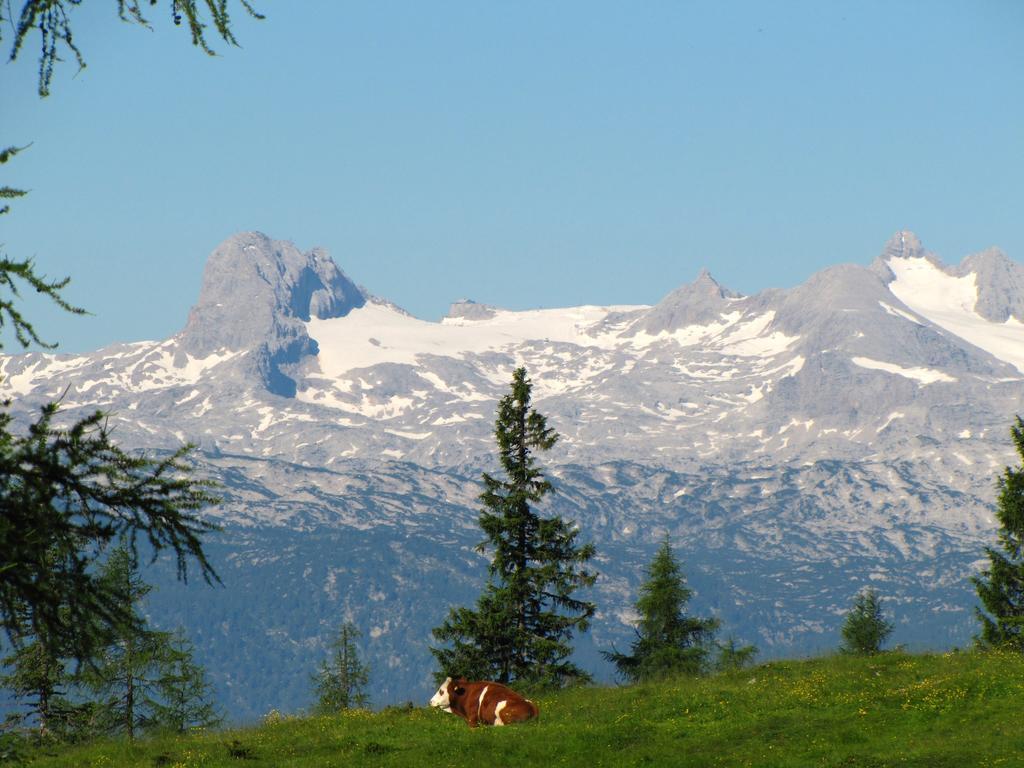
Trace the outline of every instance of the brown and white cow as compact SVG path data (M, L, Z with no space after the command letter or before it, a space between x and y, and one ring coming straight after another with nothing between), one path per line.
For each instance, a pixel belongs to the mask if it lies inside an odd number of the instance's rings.
M503 684L487 681L468 681L464 678L453 679L448 677L430 701L430 705L460 716L472 727L476 727L479 723L490 724L498 726L525 721L537 717L540 712L536 704L524 698Z

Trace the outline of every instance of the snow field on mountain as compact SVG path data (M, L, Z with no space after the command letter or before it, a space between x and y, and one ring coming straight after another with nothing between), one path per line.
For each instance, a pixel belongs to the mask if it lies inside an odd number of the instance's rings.
M607 339L585 335L584 331L613 312L628 311L638 307L603 307L589 306L516 312L500 310L492 317L485 320L469 320L462 318L445 318L439 323L421 320L382 303L371 302L343 317L324 320L313 318L307 324L309 336L318 342L320 349L318 357L321 372L326 378L339 379L348 371L385 363L415 364L419 355L434 355L454 357L504 349L528 341L566 342L581 346L608 347Z
M307 331L318 344L317 371L306 378L315 385L299 391L297 399L375 418L392 418L414 407L414 398L405 397L384 402L364 394L374 386L352 372L383 364L417 365L417 375L436 390L464 402L489 401L494 396L476 391L470 382L448 382L423 366L427 357L463 359L491 352L513 352L517 363L527 363L536 385L535 396L540 399L576 391L623 366L626 374L649 350L670 344L677 349L675 369L686 377L720 380L758 376L741 400L750 403L764 395L762 376L787 369L786 376L802 367L803 357L769 370L741 370L728 360L702 371L708 364L694 360L695 370L683 362L693 355L682 350L697 346L735 358L770 360L789 349L799 338L768 330L776 314L771 311L748 317L737 311L722 315L719 321L652 334L621 335L624 322L612 327L600 324L613 313L626 313L646 309L634 306L582 307L517 311L498 310L487 319L446 318L439 323L420 320L384 303L372 302L340 318L308 320ZM477 372L490 386L503 387L511 371L474 361Z
M880 370L917 381L922 385L940 382L956 382L955 378L940 371L922 367L903 367L895 364L878 361L863 357L853 357L852 362L860 367L873 370Z
M75 394L85 395L86 405L95 387L136 393L198 383L218 366L239 356L244 352L223 350L202 358L194 357L181 351L175 340L171 339L163 342L146 341L112 347L120 351L101 355L102 374L95 378L96 356L68 356L48 354L37 355L37 360L23 370L12 374L8 371L20 358L10 357L0 359L0 393L7 395L26 395L41 384L59 382L57 396L69 387L70 398L64 401L64 407L72 407ZM87 370L91 373L89 378L84 378Z
M771 310L752 317L740 311L734 311L721 315L718 321L702 325L696 324L654 334L641 331L629 337L629 344L635 348L642 349L659 342L671 341L682 347L690 347L699 345L728 355L769 358L782 353L800 338L777 331L765 333L775 317L775 311ZM621 340L612 337L611 342L621 344ZM609 337L605 336L601 338L607 345Z
M987 320L974 311L978 298L977 277L973 272L961 277L951 276L925 257L911 258L892 258L886 262L896 279L889 284L889 290L908 307L937 325L1002 360L1011 364L1024 374L1024 324L1011 317L1004 323L995 323Z
M891 357L892 347L876 345L895 318L931 328L929 318L952 317L978 333L1001 329L1009 340L999 355L1006 359L1021 349L1023 323L988 323L972 309L987 283L980 277L953 278L929 259L892 257L892 295L879 294L851 335L865 342L822 351L815 346L812 306L805 336L799 308L787 307L786 332L779 331L780 297L725 298L719 291L677 290L656 306L592 306L514 311L488 308L434 322L417 319L383 300L370 297L333 319L304 321L288 313L295 301L283 292L275 300L289 334L307 332L319 351L284 365L280 373L295 380L296 397L288 400L248 379L279 346L277 325L267 331L270 346L262 349L247 335L252 312L243 309L230 335L213 333L232 318L217 317L165 341L112 346L89 356L28 355L0 359L0 389L19 399L55 398L68 389L64 407L107 407L147 444L184 438L237 451L313 463L356 457L444 463L463 459L486 446L495 403L506 391L513 367L525 364L534 382L534 398L558 418L572 460L595 456L641 455L674 462L694 455L707 460L742 456L734 436L759 433L751 448L755 454L863 455L878 443L895 442L916 459L925 448L914 444L925 416L905 406L906 387L885 388L902 377L917 383L915 398L945 414L963 398L962 386L987 403L982 386L1012 391L1016 379L968 375L956 356ZM851 363L881 375L856 379L878 389L870 402L848 404L841 379L834 389L823 387L817 376L849 376L849 369L823 367L817 353L841 350ZM217 417L221 390L230 391L231 424L222 425ZM218 277L233 287L248 263L244 259ZM823 411L815 401L818 390L837 401ZM975 368L991 367L992 359L977 349ZM974 445L962 455L977 461L981 446ZM226 338L237 343L229 352L215 345ZM896 425L886 415L904 411ZM791 417L803 427L785 428ZM800 378L807 364L816 369ZM301 439L293 437L301 420Z

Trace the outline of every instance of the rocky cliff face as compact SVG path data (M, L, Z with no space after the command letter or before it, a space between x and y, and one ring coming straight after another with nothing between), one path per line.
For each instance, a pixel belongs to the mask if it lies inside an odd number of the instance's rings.
M978 297L974 308L981 317L996 323L1006 323L1012 319L1018 323L1024 322L1024 266L1011 260L997 248L991 248L979 253L966 257L956 270L957 274L963 276L975 275Z
M693 283L681 286L670 293L655 306L641 313L623 335L632 336L640 332L655 336L695 325L702 326L719 321L721 317L729 312L730 301L740 296L722 287L705 268Z
M654 306L582 307L518 312L458 301L442 323L423 322L357 288L325 253L246 232L226 240L210 257L200 297L181 334L164 341L119 345L85 356L22 355L0 358L0 387L21 419L62 392L68 417L99 406L109 411L123 445L165 451L187 440L202 446L196 462L225 485L225 502L210 513L228 527L215 549L230 589L216 593L165 585L160 611L202 637L223 694L238 717L304 705L307 692L286 681L308 678L334 625L344 618L363 628L380 704L430 691L429 631L452 605L472 600L486 569L475 550L479 472L495 470L492 430L495 409L517 365L528 366L537 404L563 438L545 459L557 491L548 509L573 518L599 551L598 619L580 646L583 661L601 677L611 674L597 651L628 641L638 581L661 536L672 535L697 593L693 610L719 614L727 630L773 655L835 647L842 613L861 585L877 585L897 622L895 641L939 647L968 641L973 629L970 576L992 536L992 479L1014 457L1007 433L1013 415L1024 410L1023 268L995 250L947 267L910 233L898 233L870 266L836 265L795 288L739 297L704 273ZM239 614L239 594L250 595L259 607Z
M190 313L187 324L177 338L181 352L201 358L226 350L247 352L252 369L270 392L287 397L295 396L295 383L281 368L300 362L301 357L317 354L316 346L306 332L305 323L312 317L323 319L342 317L366 303L367 295L348 279L325 252L317 248L303 254L292 243L272 240L261 233L247 232L230 237L214 250L207 261L199 301Z

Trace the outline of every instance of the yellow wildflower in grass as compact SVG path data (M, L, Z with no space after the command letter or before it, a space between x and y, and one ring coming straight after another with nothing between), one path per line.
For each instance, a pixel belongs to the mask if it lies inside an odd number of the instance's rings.
M281 723L284 718L280 712L276 709L271 709L263 718L263 725L276 725Z

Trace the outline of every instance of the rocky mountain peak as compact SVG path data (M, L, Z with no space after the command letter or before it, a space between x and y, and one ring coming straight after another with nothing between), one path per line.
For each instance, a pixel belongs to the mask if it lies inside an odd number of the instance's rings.
M921 258L930 255L926 250L917 236L911 231L903 230L895 233L886 243L880 258L887 261L892 258Z
M962 276L973 273L975 277L978 297L974 310L988 321L1003 323L1013 316L1019 321L1024 321L1024 265L1012 260L998 248L991 248L966 257L957 268L957 274Z
M187 350L200 357L220 349L245 350L274 340L291 326L299 326L311 317L326 318L343 316L366 302L367 295L348 279L324 250L317 248L303 254L292 242L273 240L260 232L243 232L227 238L208 257L198 302L191 311L181 338ZM283 335L292 336L300 329L296 327Z
M227 238L208 256L198 303L190 311L186 326L178 336L182 351L201 358L223 350L252 352L249 361L270 391L288 397L294 396L295 384L281 369L282 365L297 363L302 356L317 353L316 343L306 334L305 322L314 316L323 319L342 316L366 303L368 296L347 278L323 248L302 253L292 242L274 240L259 232L242 232Z
M691 284L683 286L678 290L688 290L693 293L702 293L714 298L733 298L739 296L734 292L730 291L722 286L712 275L708 269L703 267L697 277Z
M629 330L629 335L641 331L654 335L694 324L705 324L715 321L726 311L730 300L740 296L721 286L705 267L693 282L681 286L670 293L641 317Z
M998 247L991 247L965 257L957 268L957 274L962 275L974 272L985 272L1012 271L1015 266L1020 266L1011 259Z
M459 299L451 304L448 312L444 317L450 319L484 320L494 316L495 312L495 307L479 303L469 299Z
M912 231L902 230L897 232L888 240L879 256L870 264L870 269L887 284L895 278L889 266L889 262L894 259L911 259L924 258L935 264L942 269L947 269L936 255L925 248L917 236Z

